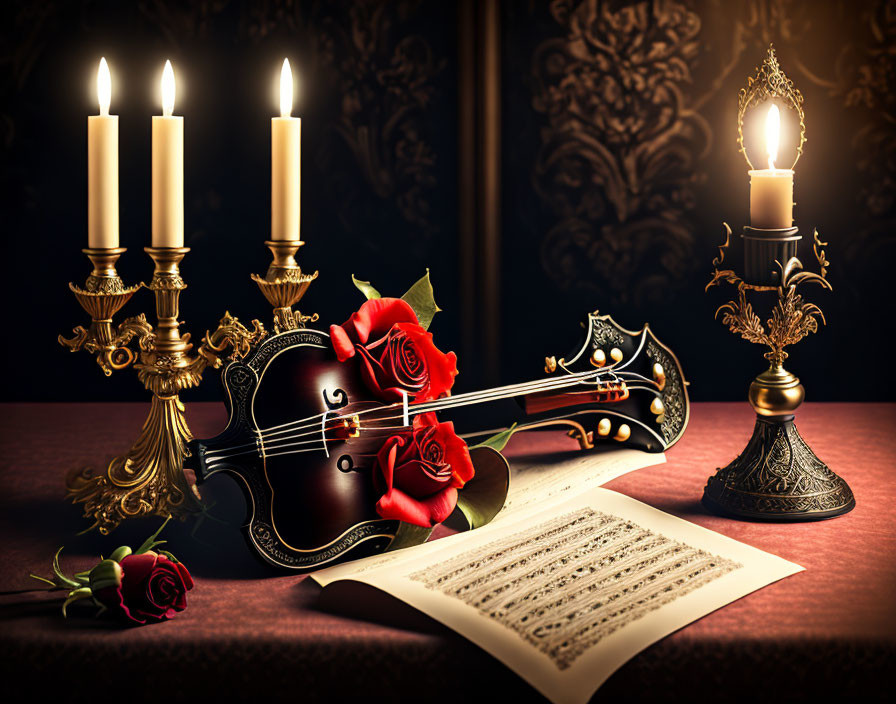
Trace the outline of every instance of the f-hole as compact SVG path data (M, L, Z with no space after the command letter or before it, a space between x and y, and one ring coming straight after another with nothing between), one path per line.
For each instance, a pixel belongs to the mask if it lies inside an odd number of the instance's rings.
M347 473L352 471L355 469L352 457L348 454L344 454L338 458L337 463L337 468L342 472Z
M346 406L348 403L348 395L343 389L337 388L333 393L333 399L329 398L329 393L327 389L322 390L322 395L324 402L329 410L334 410Z

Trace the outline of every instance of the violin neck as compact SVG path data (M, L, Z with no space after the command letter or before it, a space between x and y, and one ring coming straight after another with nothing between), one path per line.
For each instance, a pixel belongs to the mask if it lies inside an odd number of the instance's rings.
M527 409L535 399L562 396L565 390L589 381L598 383L593 386L594 390L582 392L588 394L601 393L607 385L601 381L599 370L594 370L583 373L571 374L551 379L543 379L460 394L426 402L409 405L408 412L410 416L433 411L439 411L459 408L479 404L492 402L508 398L522 398Z

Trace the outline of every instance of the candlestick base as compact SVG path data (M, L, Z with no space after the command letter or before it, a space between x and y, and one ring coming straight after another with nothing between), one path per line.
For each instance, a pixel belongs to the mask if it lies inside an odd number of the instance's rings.
M702 500L703 505L714 513L748 519L776 521L807 521L831 518L851 511L855 506L855 499L847 483L818 458L798 432L793 413L803 400L804 390L798 379L781 367L774 365L751 383L749 398L751 405L757 412L757 419L751 439L742 453L708 480Z
M805 392L798 378L782 367L787 356L786 347L817 331L819 321L824 322L822 311L818 306L803 299L797 288L807 282L818 283L824 290L832 288L826 278L828 262L816 231L813 249L821 273L804 271L801 262L794 256L784 262L776 261L778 286L774 287L745 282L732 269L722 269L732 230L725 223L726 241L719 249L719 256L713 261L714 273L707 289L725 282L736 285L738 298L723 305L716 311L730 331L751 342L766 346L769 368L753 380L747 397L757 416L753 434L744 451L732 462L709 478L703 494L703 505L712 512L740 518L779 521L808 521L835 517L849 512L856 504L848 484L819 459L799 434L794 423L794 413L803 401ZM777 301L767 322L763 324L748 297L774 295L768 292L777 292ZM757 260L753 262L763 271L773 262Z
M274 333L305 327L306 323L318 321L318 314L304 315L297 311L293 311L291 307L300 301L311 284L318 276L318 270L311 274L304 274L296 261L295 254L304 243L299 240L272 240L265 243L272 252L273 260L264 278L256 274L251 274L251 279L256 283L268 302L274 309Z
M84 515L94 521L90 529L96 528L105 536L125 519L153 515L165 517L171 515L179 516L198 511L201 507L198 494L191 490L182 469L187 446L192 437L184 415L184 406L177 396L161 397L153 394L150 412L143 426L141 434L129 452L112 460L102 475L94 476L92 468L78 469L70 472L66 480L68 495L74 503L83 503Z

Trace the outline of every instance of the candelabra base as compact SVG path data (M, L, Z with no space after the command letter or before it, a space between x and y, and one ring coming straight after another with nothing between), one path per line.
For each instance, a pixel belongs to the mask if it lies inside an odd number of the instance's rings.
M144 424L140 436L127 454L113 458L102 475L95 475L91 467L71 471L66 479L68 497L75 503L84 503L84 517L91 519L94 523L88 530L95 528L105 536L125 519L148 516L182 516L202 510L198 496L188 483L182 468L188 442L193 439L184 415L184 406L176 395L160 396L153 394L149 415Z
M831 518L850 512L856 506L853 493L845 481L827 467L814 453L799 434L792 415L770 417L758 415L753 434L744 451L732 462L708 479L702 499L703 505L713 513L747 519L773 521L809 521Z

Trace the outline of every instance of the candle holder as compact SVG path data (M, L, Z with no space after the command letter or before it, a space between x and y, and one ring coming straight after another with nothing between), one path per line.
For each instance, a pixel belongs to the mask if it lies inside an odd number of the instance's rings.
M298 311L293 311L291 307L300 301L311 284L318 276L318 270L311 274L303 273L295 258L297 251L305 243L300 240L271 240L264 242L271 251L273 259L264 277L252 273L251 278L259 287L262 293L274 309L274 333L306 327L306 323L318 321L318 314L304 315Z
M797 377L782 367L788 354L784 349L818 330L818 321L825 322L821 308L804 299L798 288L811 282L831 291L826 275L829 264L817 231L813 234L813 251L819 266L819 273L805 271L799 259L793 255L782 265L780 260L774 260L777 285L765 284L771 278L767 259L765 268L759 264L760 253L768 243L756 243L745 236L745 262L753 261L756 280L744 281L731 269L722 269L732 232L725 223L726 239L713 263L715 273L705 290L726 283L736 286L738 298L721 305L716 312L730 331L751 342L769 347L765 355L770 367L755 378L749 388L748 399L757 416L753 434L744 450L736 459L709 478L702 499L703 505L715 513L743 518L785 521L818 520L842 515L855 507L855 499L847 483L819 459L800 435L794 422L795 412L804 399L804 388ZM749 299L776 296L769 319L763 324ZM788 251L795 245L795 227L773 232L779 248Z
M116 327L111 318L144 283L125 288L113 265L125 250L118 248L84 250L94 265L83 290L71 283L70 287L92 321L89 328L75 327L73 338L59 337L59 342L73 352L84 349L93 354L106 375L133 364L139 379L152 394L150 411L137 440L126 454L114 458L98 476L89 468L72 470L67 477L68 496L76 503L84 503L84 514L102 534L107 534L128 517L182 515L201 509L198 491L188 483L182 469L188 443L192 438L178 392L197 385L206 367L219 368L225 356L231 359L241 358L266 335L263 325L254 319L251 332L227 312L213 333L206 333L196 354L191 354L190 333L180 334L179 297L186 286L178 266L189 249L184 247L146 247L156 267L149 288L154 294L157 322L154 329L143 314L128 318ZM135 339L137 350L129 347Z

